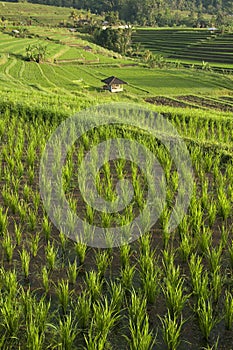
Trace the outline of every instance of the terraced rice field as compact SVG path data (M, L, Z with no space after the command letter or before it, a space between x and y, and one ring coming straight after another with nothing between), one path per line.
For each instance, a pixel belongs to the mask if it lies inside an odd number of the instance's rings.
M33 27L31 31L34 37L21 39L0 32L0 187L0 350L45 350L186 350L228 350L233 347L233 242L232 238L233 174L233 76L192 69L156 68L152 69L103 49L87 41L82 34L71 34L65 29ZM119 115L111 108L103 110L98 117L90 112L79 116L77 126L81 131L87 121L104 123L111 114L116 124L99 125L85 133L70 148L63 166L59 164L63 149L58 148L67 142L59 137L53 162L48 156L50 172L55 174L62 169L62 187L72 212L93 228L93 232L78 229L76 239L72 240L61 227L54 225L41 198L39 180L40 164L45 145L58 125L72 115L90 106L105 104L109 102L127 102ZM166 190L158 220L134 241L112 248L109 235L106 248L89 246L82 236L95 237L96 227L109 228L124 227L144 210L146 224L161 205L160 197L150 214L145 208L148 192L153 189L153 199L160 193L159 186ZM177 135L170 135L166 128L162 133L169 142L164 146L159 134L150 134L157 124L153 111L158 113L177 130L186 146L193 170L188 179L193 181L190 202L177 227L172 231L167 230L172 212L180 214L176 207L177 196L182 199L187 192L181 185L179 170L172 154ZM122 210L113 213L97 209L82 195L78 179L81 166L87 154L104 141L123 140L131 143L130 150L120 146L120 158L109 160L109 147L99 154L94 150L90 168L95 169L100 157L104 162L95 175L94 183L98 194L108 207L122 194L124 206ZM164 174L158 187L151 179L151 158L145 161L147 171L143 172L135 144L144 146L156 160ZM190 37L176 29L176 39L181 51L195 45L209 41L204 31L189 31ZM41 43L49 46L46 60L40 64L25 60L25 48L29 44ZM114 75L128 82L120 95L101 90L101 79ZM57 183L42 173L41 180L45 190L47 203L52 203L54 192L61 196L58 202L64 203L63 192L53 187ZM169 52L169 46L160 38L161 48L171 56L175 46ZM73 225L72 216L67 215L65 220L69 228ZM183 152L175 151L179 162L183 163ZM129 202L128 182L130 182L133 195ZM83 45L91 45L92 52L85 52ZM55 205L56 217L60 218L60 208ZM98 63L91 62L93 56L100 58ZM131 162L128 154L137 155ZM147 107L145 116L140 112ZM186 164L181 165L187 174ZM134 106L139 112L134 115ZM137 121L137 126L128 121Z
M16 56L21 55L22 60L26 55L26 48L30 43L31 45L38 44L44 44L47 48L46 57L46 61L52 62L56 59L57 63L61 62L64 63L70 63L78 61L88 64L96 63L103 64L107 63L112 64L116 64L115 59L112 57L118 58L118 63L129 63L131 59L121 57L121 55L111 51L107 50L87 41L85 35L84 36L80 33L70 33L68 29L52 29L41 27L24 27L29 31L29 35L33 38L17 38L10 35L11 27L3 33L0 32L0 54L10 54ZM86 46L90 46L90 51L86 50ZM89 39L88 35L87 39Z
M97 91L101 86L101 79L111 75L115 75L120 77L129 83L125 91L141 96L147 94L157 95L158 94L173 94L178 95L189 94L190 89L197 93L217 94L220 90L232 90L233 83L230 77L223 76L212 74L205 72L198 73L191 70L183 71L172 70L148 69L138 66L134 67L129 64L136 63L127 58L121 58L121 56L90 43L83 38L81 33L73 34L65 29L46 29L42 27L34 27L31 31L34 38L16 38L6 34L0 33L0 72L1 76L0 85L4 86L6 81L13 86L17 86L19 81L19 85L39 89L44 92L47 89L60 89L68 94L73 93L79 88L93 89ZM30 44L36 44L40 43L47 46L46 62L41 65L31 62L25 61L26 47ZM88 45L92 47L90 53L84 49ZM203 31L196 31L201 34L203 35ZM157 31L150 30L152 33Z
M191 30L183 29L175 30L177 29L158 29L152 30L140 29L136 31L133 37L134 43L141 43L143 47L150 50L156 54L162 54L170 59L177 59L183 62L200 62L204 61L217 65L229 67L233 67L233 34L221 34L217 31L212 34L209 30L201 29L195 29Z
M166 95L190 95L190 91L197 94L199 93L211 95L226 95L233 90L233 82L230 76L225 76L208 72L199 72L192 70L160 69L151 69L143 67L137 62L104 49L85 40L82 33L71 33L66 29L34 27L29 30L33 38L17 38L5 33L0 33L0 85L3 89L7 86L14 88L20 87L29 91L33 89L44 92L60 91L68 95L80 93L97 94L101 91L102 79L112 75L118 76L128 82L124 95L139 99L145 96ZM26 47L30 44L39 44L47 45L47 50L45 62L41 64L26 61ZM88 44L91 48L90 53L84 49ZM102 96L107 95L103 91Z
M40 4L33 4L25 2L20 2L16 3L10 2L0 2L0 8L1 16L4 16L7 20L12 21L16 23L25 23L30 20L33 25L44 25L53 26L57 25L61 22L65 21L69 21L69 17L72 9L65 7L61 7L51 6ZM86 14L86 11L77 11L81 14Z

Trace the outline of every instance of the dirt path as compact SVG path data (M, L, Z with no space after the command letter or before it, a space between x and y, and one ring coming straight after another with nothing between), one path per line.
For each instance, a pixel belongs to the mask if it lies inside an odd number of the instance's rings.
M57 60L57 63L67 63L78 62L93 63L99 63L99 59L93 60L85 60L85 58L80 58L76 59L71 59Z

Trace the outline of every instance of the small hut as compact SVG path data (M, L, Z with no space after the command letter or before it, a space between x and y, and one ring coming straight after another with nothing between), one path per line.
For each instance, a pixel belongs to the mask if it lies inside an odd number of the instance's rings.
M104 90L107 90L111 92L118 92L123 91L123 85L128 83L114 76L112 76L101 81L105 83L105 85L103 87Z
M84 50L90 52L92 51L92 47L91 47L88 45L87 45L83 47Z
M20 36L20 31L16 29L13 29L15 30L11 30L13 31L11 32L13 36L18 37Z

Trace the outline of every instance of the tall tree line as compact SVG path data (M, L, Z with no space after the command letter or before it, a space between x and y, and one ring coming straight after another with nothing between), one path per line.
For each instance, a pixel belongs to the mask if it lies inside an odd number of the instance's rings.
M117 11L119 14L119 18L126 21L135 22L142 24L154 24L156 18L158 23L158 17L166 14L169 18L169 12L172 10L184 10L199 13L208 13L214 15L216 15L221 12L232 14L233 12L233 0L28 0L29 2L59 6L68 7L72 7L78 9L89 9L91 12L100 14L104 12Z

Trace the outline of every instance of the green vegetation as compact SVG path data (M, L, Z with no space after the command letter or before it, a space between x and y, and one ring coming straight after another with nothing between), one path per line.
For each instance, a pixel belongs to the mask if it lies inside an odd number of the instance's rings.
M232 242L229 234L232 221L231 207L232 201L232 190L231 186L233 145L232 140L232 118L205 112L200 116L185 110L183 114L171 107L168 114L164 113L183 137L189 149L195 173L195 186L189 211L175 232L167 241L163 240L163 224L159 221L151 232L129 246L104 250L90 249L84 244L71 241L56 230L47 217L40 200L37 176L40 157L45 143L58 121L54 119L49 123L38 116L33 122L29 113L20 118L17 110L14 115L8 108L2 113L1 124L2 169L1 178L3 185L0 220L2 242L1 247L1 341L12 347L35 347L41 349L52 346L70 349L83 347L87 349L95 342L100 349L111 348L152 349L154 343L158 349L178 349L185 340L193 344L215 344L219 335L219 350L226 342L220 323L223 316L226 329L232 329L232 294L230 286L232 275L232 262L230 258ZM68 159L69 167L65 166L65 174L70 168L70 176L64 177L67 198L79 208L77 212L89 221L106 223L106 217L99 217L95 211L90 216L90 210L77 194L75 186L77 173L74 166L78 151L82 149L84 140L85 147L93 147L93 139L97 145L107 132L108 137L117 137L118 130L108 127L99 129L98 133L86 135ZM112 193L112 183L121 173L131 175L133 187L139 191L132 204L136 210L144 190L141 176L136 167L127 162L122 166L119 162L100 171L105 181L98 184L100 193ZM171 210L169 197L173 197L177 185L176 170L171 167L169 153L150 137L138 130L138 137L145 146L153 147L159 160L167 170L167 190L170 194L167 200L167 207L163 214L164 219ZM130 206L122 215L121 220L130 219ZM125 137L132 138L136 134L124 127ZM217 209L213 220L211 207L214 203ZM168 311L164 314L157 306L162 304ZM194 330L190 333L184 332L190 325ZM117 219L109 214L110 223ZM149 309L158 311L150 314ZM185 241L189 249L185 251ZM229 334L229 344L233 341ZM226 298L223 304L222 295ZM183 251L187 252L184 259Z
M0 260L0 349L63 349L67 350L80 349L181 350L187 347L198 349L230 349L233 342L233 294L232 290L233 270L232 210L233 198L232 178L233 174L233 77L231 71L231 34L211 34L205 30L189 29L140 29L134 34L135 42L140 42L157 55L153 69L147 52L138 47L137 58L128 57L93 43L91 34L82 32L71 32L66 28L39 26L15 26L10 22L1 25L0 40L0 179L1 183L0 206ZM78 169L87 152L104 140L124 138L137 141L150 150L164 170L166 181L166 196L164 208L159 219L151 229L134 242L117 248L91 248L83 241L74 242L55 227L48 216L41 200L38 180L40 161L46 143L55 129L63 120L88 107L110 102L130 102L159 113L173 125L186 143L192 161L194 186L188 211L177 228L171 234L166 228L177 194L179 179L177 169L166 147L144 130L155 124L152 113L145 118L140 115L140 128L128 127L121 118L115 128L111 125L96 128L88 132L71 147L62 170L64 191L71 208L80 217L89 223L103 227L121 226L131 221L144 207L148 189L148 182L139 165L126 159L127 154L122 149L122 158L107 162L100 168L96 180L97 191L105 200L114 201L116 197L116 182L128 178L134 191L130 204L119 213L100 212L85 202L78 187ZM21 3L4 4L11 9L8 16L17 17L16 9L28 9L24 21L39 10L37 17L44 24L57 24L63 16L67 19L72 10ZM116 94L103 90L101 80L113 75L128 82L122 93ZM185 62L205 61L222 68L221 73L212 71L209 66L187 68L176 63L176 59ZM38 58L40 48L46 48L42 57ZM51 184L47 183L49 201ZM208 53L214 61L204 59ZM16 28L20 33L11 33ZM130 111L125 117L130 120Z
M61 6L78 9L85 9L90 11L93 13L106 14L106 20L110 21L120 18L120 20L129 21L132 23L143 25L174 26L178 25L197 26L204 26L213 24L220 25L230 23L232 23L232 19L230 16L233 9L231 0L198 0L194 1L190 0L183 1L173 0L145 0L147 1L137 0L107 1L99 0L98 2L91 0L32 0L29 2L39 3L57 6Z
M96 43L97 44L101 46L105 47L111 50L121 53L125 55L131 48L131 44L132 30L131 28L119 29L114 29L110 28L102 29L99 28L94 31L94 39Z
M40 63L45 59L47 48L46 46L43 46L39 44L40 45L35 45L33 46L29 45L26 49L26 55L28 60L33 61L39 63Z
M230 77L205 71L200 72L193 70L176 69L172 68L155 69L145 68L138 62L132 59L122 57L116 53L109 51L83 40L82 36L69 34L68 30L62 29L56 31L47 29L47 36L50 40L44 38L44 30L37 27L32 29L32 34L38 33L39 37L25 38L16 38L6 33L0 33L1 40L0 51L2 56L0 68L1 77L0 85L3 90L7 89L16 90L20 87L25 91L18 91L18 98L28 90L31 94L35 91L47 92L54 93L60 92L71 96L71 104L74 97L83 93L97 98L118 99L118 96L109 96L106 92L99 93L101 86L101 79L111 75L117 75L130 84L125 88L125 97L138 98L152 94L179 95L202 92L204 94L217 95L232 90L232 81ZM27 61L27 48L36 46L46 47L45 61L41 64ZM89 52L84 50L88 43L93 49Z
M146 49L148 49L155 54L160 54L172 61L178 60L182 63L197 63L208 62L212 66L228 67L233 68L233 33L221 33L217 31L212 32L205 29L194 30L190 29L148 29L137 29L133 36L133 43L139 43Z
M65 23L69 22L70 11L71 12L70 8L61 7L49 6L44 6L44 4L31 4L27 2L10 2L0 1L0 9L1 19L5 25L9 22L15 22L17 25L22 23L26 24L27 23L33 25L41 25L56 26L60 23ZM86 14L86 11L79 10L79 14Z

